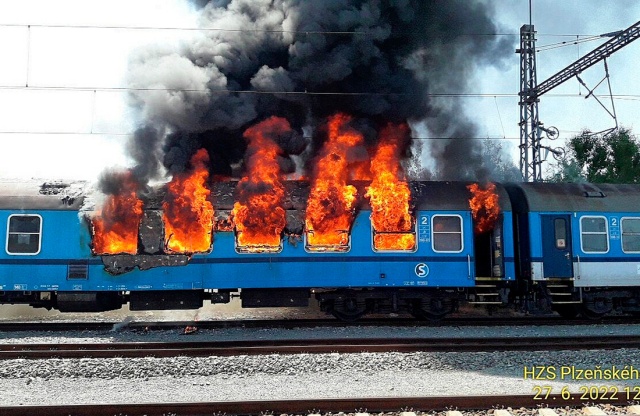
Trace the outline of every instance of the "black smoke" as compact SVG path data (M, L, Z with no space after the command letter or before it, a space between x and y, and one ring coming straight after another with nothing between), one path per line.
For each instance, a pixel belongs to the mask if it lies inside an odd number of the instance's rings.
M331 113L342 112L352 115L369 144L375 141L377 128L387 122L423 122L433 136L456 138L450 141L437 141L431 147L443 180L482 175L482 161L474 157L480 150L475 125L466 119L458 98L451 98L444 104L429 94L468 92L477 67L495 64L512 52L511 40L489 35L499 31L492 19L494 11L488 1L479 0L231 0L196 1L203 30L190 42L177 49L158 47L144 49L131 58L129 84L133 88L132 101L140 110L143 126L133 138L129 147L137 164L136 173L142 181L158 175L162 165L170 174L182 171L195 151L204 146L210 153L212 175L233 175L232 166L242 160L247 145L241 134L249 127L271 116L285 117L298 133L305 127L322 141L322 124ZM285 154L280 165L293 167L287 155L300 154L308 146L301 133L279 140Z

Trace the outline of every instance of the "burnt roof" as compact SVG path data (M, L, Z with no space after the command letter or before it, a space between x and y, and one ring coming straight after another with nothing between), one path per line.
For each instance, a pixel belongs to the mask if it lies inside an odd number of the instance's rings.
M64 184L38 183L0 183L0 209L25 210L79 210L85 198L79 189ZM467 187L471 182L427 181L418 182L414 181L409 183L412 195L412 203L416 210L469 210L469 199L471 195ZM285 181L285 210L305 210L310 189L310 183L306 181ZM217 182L212 185L211 199L216 210L231 210L236 200L235 191L238 181ZM160 187L150 194L144 197L145 209L161 209L165 187ZM511 211L511 205L505 188L501 184L496 184L496 191L499 196L499 203L503 211ZM354 184L358 190L359 209L364 210L370 209L369 202L364 196L367 182L358 182Z
M640 212L640 185L628 184L601 184L579 183L512 183L505 185L512 199L514 210L518 212L536 211L551 212L568 211L572 212L581 211L604 212Z
M83 203L84 197L81 190L85 183L79 182L74 183L56 182L12 181L8 182L0 182L0 209L21 210L79 210Z
M469 200L471 196L470 192L467 188L472 182L426 181L409 181L412 197L412 202L416 209L423 210L469 210ZM306 181L284 181L286 190L285 209L290 210L305 210L310 188L310 183ZM232 209L235 201L234 192L238 182L233 181L213 184L212 198L215 209L228 210ZM369 202L364 196L368 182L358 182L354 184L358 190L359 209L364 210L370 209ZM503 186L496 184L496 192L498 193L500 206L503 211L510 211L511 207L507 193Z

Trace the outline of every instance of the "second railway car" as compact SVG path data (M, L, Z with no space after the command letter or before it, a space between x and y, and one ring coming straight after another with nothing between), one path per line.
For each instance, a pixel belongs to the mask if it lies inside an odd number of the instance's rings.
M514 212L519 281L540 289L532 291L561 314L568 317L575 316L579 313L592 317L599 317L615 309L634 314L640 313L640 185L597 184L522 183L507 185Z

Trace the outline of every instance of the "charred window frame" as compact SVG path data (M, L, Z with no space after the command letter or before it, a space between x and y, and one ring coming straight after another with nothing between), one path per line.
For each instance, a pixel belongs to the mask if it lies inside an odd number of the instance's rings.
M351 233L348 231L341 231L345 236L348 241L344 244L310 244L309 239L309 234L313 234L313 230L305 229L304 234L304 248L307 253L345 253L350 252L351 248Z
M417 222L412 216L412 228L408 231L386 232L380 232L376 231L372 221L370 226L371 230L371 246L373 252L401 252L408 253L416 252L418 248L417 226ZM412 237L413 241L413 246L410 248L390 248L378 247L376 244L376 239L377 235L383 238L386 236L393 236L397 238L408 237Z
M432 222L431 230L432 238L432 248L434 252L443 253L458 253L462 252L464 248L463 231L463 221L460 215L440 215L432 215Z
M605 216L584 216L580 218L581 248L582 252L587 253L607 253L609 250L609 245L608 222Z
M42 224L42 216L35 214L13 214L8 217L7 224L6 253L10 255L38 255L41 250Z
M621 220L622 248L623 253L640 253L640 217L623 217Z

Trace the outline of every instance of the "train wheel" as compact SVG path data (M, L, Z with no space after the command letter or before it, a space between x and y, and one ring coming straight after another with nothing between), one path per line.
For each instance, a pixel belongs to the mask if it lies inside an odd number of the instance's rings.
M590 309L586 307L583 307L581 312L582 316L588 319L595 320L601 319L607 313L603 312L597 312Z
M332 315L343 322L353 322L357 320L367 313L367 309L364 300L359 300L354 297L349 297L335 301L331 310Z
M608 313L612 311L613 305L611 299L601 297L587 300L583 303L581 312L583 316L587 318L596 320L601 318Z
M436 322L441 320L448 314L453 311L453 306L450 300L438 298L432 298L428 299L418 299L413 302L413 307L411 311L412 316L419 320Z
M414 309L411 313L412 316L418 320L423 321L438 322L442 320L447 314L448 313L440 314L433 314L433 313L422 310L418 310Z

